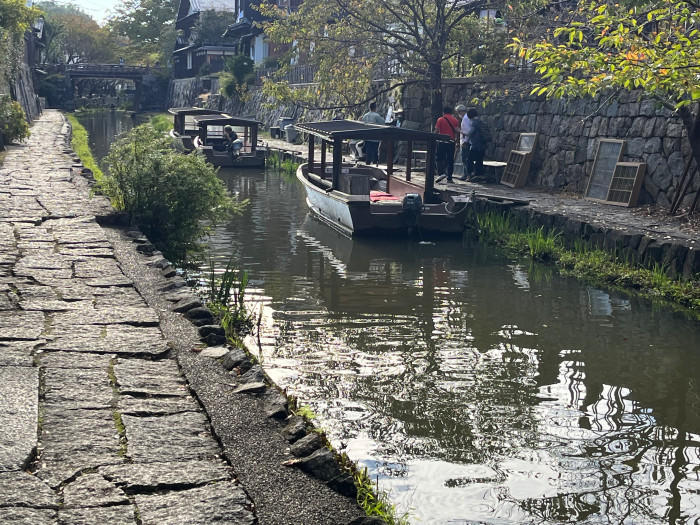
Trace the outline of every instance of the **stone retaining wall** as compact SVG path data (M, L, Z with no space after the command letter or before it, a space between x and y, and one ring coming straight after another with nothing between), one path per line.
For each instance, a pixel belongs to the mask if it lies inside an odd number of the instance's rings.
M523 229L544 227L546 231L556 231L561 233L564 242L571 247L582 240L607 251L616 253L623 259L628 259L640 265L651 268L655 266L664 267L671 278L681 277L687 279L696 278L700 273L700 254L695 246L690 242L677 239L665 239L661 237L648 235L641 230L613 228L593 224L579 217L570 217L556 212L548 213L525 206L516 206L486 199L476 199L475 210L477 214L490 212L509 213L518 227Z
M626 143L623 161L646 162L647 168L639 203L654 203L668 208L691 154L686 131L680 119L654 101L642 98L639 92L622 92L607 103L605 99L550 100L529 95L536 77L519 75L519 76L445 80L442 93L446 103L454 106L459 103L473 105L487 97L489 92L497 90L504 94L478 109L490 125L494 141L487 153L487 158L506 161L509 151L514 148L520 132L538 132L538 139L527 183L580 194L585 193L599 138L624 139ZM429 93L414 87L404 90L402 102L410 119L422 121L427 128L431 122ZM684 205L690 205L700 187L697 181L686 197Z

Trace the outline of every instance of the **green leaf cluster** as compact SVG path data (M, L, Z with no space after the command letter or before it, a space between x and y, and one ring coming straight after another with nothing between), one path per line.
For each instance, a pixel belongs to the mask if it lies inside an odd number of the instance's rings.
M652 0L643 2L619 2L581 1L572 21L556 29L551 36L532 45L515 38L510 47L518 56L532 63L543 80L531 92L541 95L567 97L587 95L594 96L611 89L640 89L667 107L677 110L700 98L697 75L700 68L700 36L698 32L699 8L691 2L680 0Z
M201 249L198 241L215 226L234 212L241 211L246 202L234 202L217 176L215 168L206 162L202 156L196 154L184 155L175 151L169 138L149 124L144 124L133 129L114 142L105 160L108 169L100 186L101 190L110 198L117 209L126 211L153 243L171 260L184 263L188 255L197 255Z
M0 135L2 135L5 142L12 142L18 140L23 140L30 135L29 127L23 110L18 102L11 100L8 95L0 95Z

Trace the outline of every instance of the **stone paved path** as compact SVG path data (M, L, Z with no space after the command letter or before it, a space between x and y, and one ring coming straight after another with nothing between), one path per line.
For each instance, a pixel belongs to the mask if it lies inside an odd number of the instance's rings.
M221 456L221 450L198 403L192 397L159 329L157 314L143 300L114 257L113 248L94 217L109 211L104 199L89 197L89 188L81 176L71 172L72 159L65 151L68 128L59 112L48 111L34 124L28 144L10 150L0 171L0 524L135 524L256 523L252 505Z

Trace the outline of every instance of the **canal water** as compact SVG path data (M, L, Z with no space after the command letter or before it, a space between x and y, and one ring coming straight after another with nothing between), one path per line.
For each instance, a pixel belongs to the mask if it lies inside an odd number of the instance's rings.
M317 414L316 423L326 430L333 445L363 466L412 524L616 523L637 524L700 524L700 325L682 315L638 299L558 276L551 268L512 260L495 249L457 240L426 243L411 241L349 240L308 215L300 185L294 177L275 172L221 171L229 190L252 203L244 213L216 230L209 243L214 263L221 270L232 256L240 268L250 271L249 306L262 315L260 336L249 342L274 380Z

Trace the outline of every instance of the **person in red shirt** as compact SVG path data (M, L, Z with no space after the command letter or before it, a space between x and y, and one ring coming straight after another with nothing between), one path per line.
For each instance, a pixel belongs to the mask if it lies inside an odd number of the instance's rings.
M458 136L460 124L456 118L452 113L452 108L446 105L443 109L443 115L437 119L435 126L435 132L446 136L450 139L443 142L438 142L436 156L437 167L440 178L446 176L448 184L453 182L455 142Z

